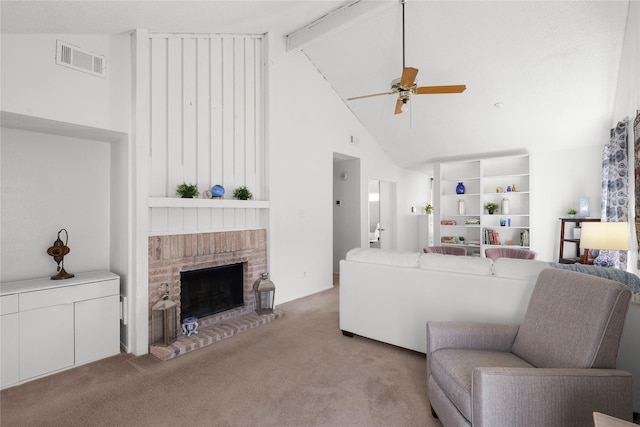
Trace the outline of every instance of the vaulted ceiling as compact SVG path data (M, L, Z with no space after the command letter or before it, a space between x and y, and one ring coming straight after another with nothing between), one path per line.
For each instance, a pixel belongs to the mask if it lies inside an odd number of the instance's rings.
M574 148L603 143L614 120L613 110L629 0L573 1L458 1L408 0L405 5L405 64L419 69L418 82L420 86L464 84L468 87L462 94L432 95L412 95L409 112L393 115L396 97L389 95L346 102L348 97L388 91L392 80L399 77L403 68L402 27L402 6L398 0L317 1L247 1L4 1L0 4L2 33L49 33L124 34L136 28L167 32L267 33L291 34L293 49L303 51L368 130L400 167L418 167L426 163L445 159Z

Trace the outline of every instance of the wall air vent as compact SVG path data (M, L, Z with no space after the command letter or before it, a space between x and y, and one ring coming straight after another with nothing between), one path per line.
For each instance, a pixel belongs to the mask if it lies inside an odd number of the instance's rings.
M104 78L106 77L106 58L102 55L97 54L82 49L68 43L57 40L56 53L56 63L70 68Z

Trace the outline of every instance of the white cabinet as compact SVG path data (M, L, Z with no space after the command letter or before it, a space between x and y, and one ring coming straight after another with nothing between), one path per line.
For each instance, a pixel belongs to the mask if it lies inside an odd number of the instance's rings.
M0 387L17 382L19 378L18 372L19 368L19 355L17 350L19 346L18 317L18 299L17 295L0 296Z
M57 371L119 353L119 276L109 272L76 273L76 277L67 280L53 281L47 278L0 283L0 301L2 305L2 324L0 377L2 386L16 384Z
M494 246L513 246L530 248L530 155L519 155L439 164L436 171L436 195L439 199L437 203L435 235L436 245L465 245L469 254L483 256L486 248ZM484 208L488 203L495 203L499 207L492 215ZM456 188L460 182L465 188L464 194L457 194Z
M74 362L74 356L73 303L54 306L19 312L19 349L20 355L19 377L21 381L72 366Z
M113 355L119 351L119 295L114 295L105 297L82 301L75 303L75 364L83 364ZM102 313L97 317L95 313ZM111 318L109 322L104 321Z

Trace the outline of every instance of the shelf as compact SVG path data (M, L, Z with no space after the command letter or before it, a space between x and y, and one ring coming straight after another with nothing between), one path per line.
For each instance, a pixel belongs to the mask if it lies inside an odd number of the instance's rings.
M267 209L271 206L269 201L242 200L231 199L227 200L223 199L209 199L197 198L189 199L185 198L155 197L150 197L148 200L148 206L152 208L177 208L175 207L184 208L248 208Z

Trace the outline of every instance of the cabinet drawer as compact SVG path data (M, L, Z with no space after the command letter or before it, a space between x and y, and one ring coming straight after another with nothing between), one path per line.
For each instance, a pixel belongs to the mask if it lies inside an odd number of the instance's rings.
M12 295L8 295L0 297L0 315L10 314L13 313L17 313L19 305L18 304L18 297L17 293Z
M19 305L20 311L30 310L62 304L70 304L79 301L113 295L119 294L119 278L114 279L85 284L23 293L19 295Z

